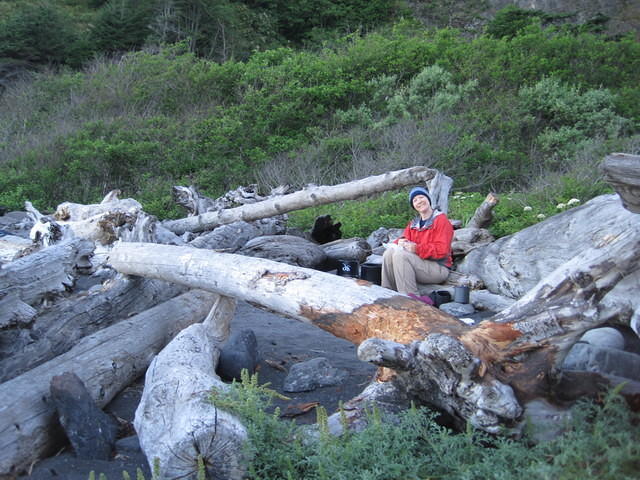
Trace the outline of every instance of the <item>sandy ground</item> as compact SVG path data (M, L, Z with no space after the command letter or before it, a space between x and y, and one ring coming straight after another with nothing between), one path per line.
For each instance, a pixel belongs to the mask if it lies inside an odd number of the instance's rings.
M374 376L375 368L357 359L354 345L312 326L257 309L242 301L238 306L232 324L232 330L252 329L257 337L260 360L258 371L260 383L270 383L271 388L281 391L286 372L295 363L318 357L326 357L333 367L347 370L350 376L340 385L320 388L310 392L286 393L290 400L276 400L275 405L279 406L282 412L296 411L300 405L310 402L317 402L331 413L337 409L340 401L345 401L359 394ZM148 480L150 473L144 455L139 451L121 451L111 462L77 459L69 446L58 454L35 464L30 475L23 475L20 479L44 480L48 479L65 480L87 480L91 471L95 471L97 480L100 473L104 474L108 480L121 480L123 469L136 479L136 469L141 468ZM143 388L142 378L117 396L104 410L131 423ZM315 423L315 410L311 409L307 413L293 417L299 423ZM124 429L123 434L134 433L130 427Z

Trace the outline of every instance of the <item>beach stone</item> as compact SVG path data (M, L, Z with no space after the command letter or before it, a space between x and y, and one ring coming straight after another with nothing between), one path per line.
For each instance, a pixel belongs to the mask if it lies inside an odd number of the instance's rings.
M58 412L60 422L77 456L86 459L110 460L118 432L118 426L116 421L104 412L96 405L85 386L78 376L68 371L60 375L53 377L50 384L51 398Z
M585 342L596 347L600 347L624 350L625 346L625 340L622 333L614 328L610 327L603 327L594 329L588 331L581 337L580 341Z
M344 381L348 375L347 371L333 368L325 357L318 357L307 361L298 363L293 365L284 381L283 390L287 392L297 392L310 391L320 387L336 385Z
M563 369L588 371L618 376L638 381L640 381L640 355L611 348L599 347L581 342L575 344L570 350L563 363Z
M475 308L470 304L463 304L455 302L449 302L440 305L439 309L453 316L460 317L472 315L475 311Z
M127 437L117 440L115 444L115 449L118 454L137 453L141 453L142 451L140 446L139 439L137 435L132 435Z
M232 333L229 338L220 351L220 355L217 370L218 375L223 379L228 380L241 380L241 370L246 369L251 375L255 372L259 359L258 349L256 336L253 330L249 329L244 329Z

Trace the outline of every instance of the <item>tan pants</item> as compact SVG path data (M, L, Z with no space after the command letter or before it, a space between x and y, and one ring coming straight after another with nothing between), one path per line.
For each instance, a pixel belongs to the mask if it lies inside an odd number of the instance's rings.
M401 293L418 293L417 283L441 283L445 281L449 273L449 269L432 260L425 260L420 258L417 254L409 252L400 248L388 248L383 255L382 282L383 287L395 290Z

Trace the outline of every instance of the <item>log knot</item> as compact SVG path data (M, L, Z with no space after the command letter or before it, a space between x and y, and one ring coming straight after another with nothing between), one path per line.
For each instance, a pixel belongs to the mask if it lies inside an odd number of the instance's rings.
M303 272L295 271L297 272L272 272L267 270L259 276L259 280L265 279L277 286L285 286L290 282L296 280L304 280L309 278L309 275Z

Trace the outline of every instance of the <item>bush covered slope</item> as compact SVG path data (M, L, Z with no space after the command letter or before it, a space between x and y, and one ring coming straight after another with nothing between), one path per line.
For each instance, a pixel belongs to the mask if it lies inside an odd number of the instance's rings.
M382 0L362 6L358 0L332 3L326 0L322 14L336 17L320 21L302 2L244 2L242 7L265 15L272 30L265 44L237 60L230 49L225 60L212 50L200 51L198 38L190 37L175 43L92 60L79 69L42 70L21 81L11 82L0 97L0 205L20 209L27 198L42 210L51 209L62 201L95 202L114 187L142 201L147 210L164 218L180 215L170 198L170 185L194 184L212 197L239 185L258 181L264 191L277 184L331 183L413 165L433 166L454 177L457 190L528 190L565 193L585 200L603 189L596 166L611 151L638 152L640 116L640 43L631 35L613 39L583 30L541 26L537 15L499 15L484 34L472 37L452 29L427 30L415 20L391 22L402 8ZM18 55L15 60L57 62L53 53L41 50L66 35L63 43L79 62L84 47L97 50L96 26L147 18L143 31L153 25L145 15L158 15L158 1L140 2L64 2L64 8L52 2L0 2L5 25L14 21L12 29L0 29L0 52ZM51 30L29 47L27 13L41 19L46 18L69 28ZM124 35L140 31L129 25L104 44L126 49L147 42ZM365 14L377 31L360 30L339 38L336 33L362 21ZM293 18L310 19L303 26L283 20ZM108 9L136 8L118 13ZM64 15L75 19L70 28ZM509 35L495 34L506 27Z

